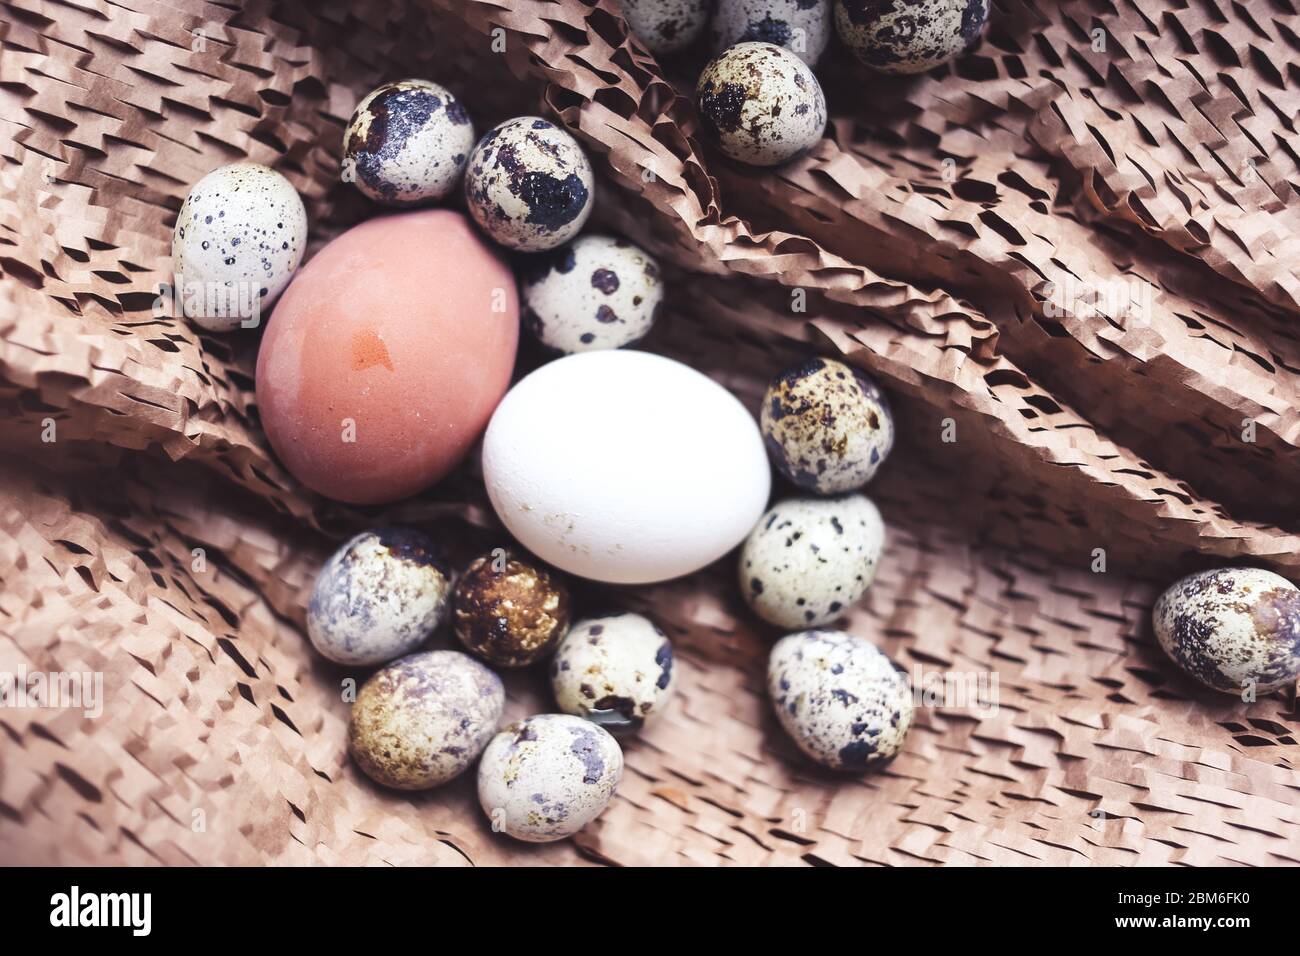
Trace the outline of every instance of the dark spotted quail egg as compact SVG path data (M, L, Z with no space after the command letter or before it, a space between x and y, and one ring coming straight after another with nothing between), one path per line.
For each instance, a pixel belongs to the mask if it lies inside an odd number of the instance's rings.
M484 751L478 773L479 801L495 832L504 832L517 839L530 842L550 842L571 836L600 815L610 802L623 773L623 754L616 740L603 728L576 716L564 714L542 714L514 723L495 736Z
M423 79L408 79L381 85L358 103L344 136L344 172L368 198L390 205L408 205L445 198L456 187L475 140L471 120L459 100L443 86Z
M889 657L870 642L845 632L834 630L810 630L785 636L772 647L768 668L768 688L774 709L783 728L810 758L830 768L845 771L863 771L898 754L913 720L914 708L909 682Z
M504 122L488 132L473 150L466 173L465 188L469 211L480 227L496 242L511 249L528 252L550 250L576 236L592 210L594 182L592 167L581 147L566 131L539 117L521 117Z
M722 152L733 159L755 166L779 165L812 148L821 138L828 117L822 89L809 67L793 53L770 43L744 42L731 47L708 63L701 74L696 87L697 106L704 129L710 134Z
M1264 569L1230 568L1196 573L1179 580L1159 597L1153 612L1154 629L1161 647L1188 674L1210 687L1230 694L1267 693L1294 684L1300 676L1300 589L1286 579Z
M551 680L557 703L563 712L586 718L615 733L638 730L649 718L662 711L673 690L673 649L670 641L659 627L643 616L633 613L620 613L587 619L575 624L561 642L551 666Z
M467 649L492 664L501 667L524 667L550 654L569 627L569 591L560 577L536 563L522 559L499 549L473 561L457 583L452 596L452 617L455 633Z
M406 656L378 670L363 684L350 713L349 743L354 759L365 773L379 783L399 789L414 790L436 786L458 776L472 764L495 733L505 705L504 687L496 674L467 655L453 651L429 651Z
M542 257L526 275L523 283L524 325L544 346L566 353L615 348L634 343L649 332L664 293L657 264L646 252L626 240L602 235L584 235L571 244Z
M739 579L742 592L753 610L763 619L785 629L816 626L833 620L861 598L873 581L885 541L885 528L877 507L861 494L835 498L792 498L776 504L760 520L742 546L739 563Z
M926 71L957 56L976 42L988 17L988 0L835 0L835 25L840 38L861 62L868 66L887 73L908 74Z
M660 55L676 52L693 43L703 32L708 19L708 0L621 0L623 13L634 35L653 53Z
M810 67L815 67L827 45L832 31L831 0L719 0L712 19L711 36L715 52L720 52L736 43L756 41L772 43L792 51Z
M330 557L317 575L307 611L307 628L312 645L327 659L344 665L367 666L385 662L417 649L435 630L443 618L451 590L450 576L430 539L414 530L396 528L364 532L345 543Z
M301 261L306 245L308 227L305 209L296 190L284 176L259 163L243 162L220 167L207 174L192 188L179 213L174 232L172 251L177 296L185 315L210 332L258 326L262 314L284 290Z
M770 457L780 472L797 486L819 494L834 494L854 490L869 482L891 451L894 440L893 418L886 396L866 374L839 361L817 358L785 370L769 384L760 412L760 425Z

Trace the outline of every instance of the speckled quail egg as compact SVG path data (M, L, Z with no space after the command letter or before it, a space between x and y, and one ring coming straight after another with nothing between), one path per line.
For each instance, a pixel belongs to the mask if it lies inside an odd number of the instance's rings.
M508 120L489 131L479 142L471 154L464 182L468 207L475 221L495 242L512 249L527 252L550 250L566 242L578 233L593 209L594 172L582 148L567 132L545 119L529 116Z
M861 494L834 498L792 498L777 503L760 520L742 546L739 562L739 579L742 592L752 609L765 620L785 629L817 626L833 620L861 598L873 581L885 541L885 528L877 507Z
M719 0L711 22L711 38L715 52L720 52L737 43L758 41L771 43L788 49L811 67L815 67L827 45L832 31L831 0Z
M989 14L988 0L835 0L834 18L837 32L844 43L863 64L883 72L898 74L912 74L926 71L957 56L977 41Z
M349 745L355 761L369 777L387 786L408 791L438 786L462 773L473 763L495 733L504 708L505 694L501 679L491 670L461 652L440 650L417 653L398 659L377 671L364 683L350 712Z
M1274 572L1253 568L1228 568L1192 574L1176 582L1158 598L1153 611L1154 630L1161 647L1184 671L1207 686L1230 694L1267 693L1294 684L1300 676L1300 588Z
M830 768L845 771L861 771L895 756L902 747L914 715L913 697L907 677L884 652L868 641L839 630L811 630L788 635L775 644L769 656L768 687L774 709L783 728L810 758Z
M854 490L869 482L893 448L895 432L892 413L886 397L874 382L862 371L832 359L816 358L782 371L767 387L760 413L760 425L771 460L782 474L799 487L820 494L835 494Z
M542 714L514 723L495 736L484 751L478 773L478 796L495 832L504 832L517 839L530 842L550 842L571 836L600 815L611 801L623 771L623 754L616 740L605 729L581 718L565 714Z
M265 166L247 161L219 167L196 182L181 208L174 231L172 253L177 296L184 314L204 329L218 332L259 325L262 314L286 287L302 258L307 243L307 215L299 194L284 176Z
M620 613L586 619L575 624L561 642L551 665L551 683L558 705L563 712L586 718L615 733L638 730L650 718L662 711L673 690L673 648L663 630L643 616L633 613Z
M646 252L624 239L601 235L584 235L565 247L540 257L525 273L522 291L524 303L523 321L526 329L543 345L563 353L618 348L638 341L650 331L664 294L657 264Z
M465 163L475 141L473 126L460 101L442 85L420 79L408 79L380 85L357 105L344 136L343 173L369 198L390 205L410 205L444 198L457 186Z
M493 665L510 668L530 665L551 653L569 628L569 590L559 575L532 561L525 560L501 549L473 560L456 585L452 599L452 619L455 633L466 648Z
M758 167L779 165L814 147L821 138L827 119L826 104L819 82L806 64L790 51L769 43L747 42L732 46L707 64L699 78L696 89L697 105L703 127L726 156Z
M439 558L437 548L427 536L411 529L391 528L364 532L345 543L326 562L316 577L307 611L307 630L313 646L327 659L344 665L367 666L385 662L415 650L425 642L442 621L451 591L450 574Z
M633 34L654 54L661 55L676 52L690 45L702 35L708 19L709 0L621 0L623 13Z

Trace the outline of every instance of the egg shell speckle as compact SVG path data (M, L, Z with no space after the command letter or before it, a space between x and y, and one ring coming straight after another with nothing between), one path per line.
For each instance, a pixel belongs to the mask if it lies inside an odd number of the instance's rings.
M1180 579L1159 597L1153 611L1154 630L1161 647L1184 671L1202 683L1222 692L1239 695L1250 689L1263 694L1294 684L1300 675L1300 590L1293 583L1268 570L1249 568L1230 568L1200 572Z
M661 55L676 52L690 45L702 35L708 20L709 0L620 0L623 14L634 35L653 53Z
M819 83L809 67L792 52L769 43L746 42L733 46L711 61L700 75L696 89L698 111L704 128L727 156L750 165L767 166L782 164L819 143L827 121L826 103Z
M551 684L561 711L594 721L613 733L636 731L649 719L662 711L673 691L673 648L663 630L643 616L631 612L586 619L575 624L560 644L551 665Z
M544 346L565 353L617 348L634 343L649 333L664 295L658 265L645 251L626 240L602 235L586 235L553 252L541 256L525 272L522 291L524 327Z
M307 612L307 630L313 646L327 659L344 665L367 666L385 662L415 650L432 634L443 618L451 589L450 575L442 563L434 543L423 534L409 529L395 528L364 532L348 541L329 558L316 577Z
M835 25L840 38L859 60L868 66L886 73L911 74L926 71L955 57L977 42L989 15L988 0L841 0L835 0Z
M478 771L478 794L482 808L494 825L516 839L531 842L550 842L571 836L600 815L610 802L623 773L623 754L616 740L600 726L569 714L542 714L514 723L493 738L484 752Z
M582 148L567 132L543 118L528 116L505 121L484 135L472 152L465 177L466 200L473 219L494 241L509 248L527 252L550 250L570 240L579 232L592 210L594 191L594 172Z
M753 610L765 620L782 628L814 627L832 621L861 599L873 581L885 541L885 527L877 507L862 494L836 498L792 498L776 504L760 520L740 550L739 579L741 590Z
M760 424L770 458L782 474L799 487L820 494L835 494L856 490L871 480L892 450L895 434L892 412L884 394L869 376L857 369L835 360L816 358L781 372L768 386L760 413Z
M827 45L832 31L831 0L719 0L711 22L711 36L714 52L720 52L739 42L767 42L788 49L811 67L815 67Z
M550 653L567 630L570 618L568 589L558 575L535 564L508 554L498 555L489 554L475 559L457 583L453 593L453 625L458 638L467 649L492 664L502 667L523 667L538 661Z
M442 199L457 187L466 161L475 141L473 125L461 102L445 87L423 79L408 79L382 85L366 96L356 107L344 136L344 171L350 171L357 188L369 198L390 205L401 206Z
M210 331L231 331L242 324L253 328L288 284L304 255L308 232L307 214L298 193L284 176L259 163L244 162L218 167L193 186L180 210L173 235L172 254L175 285L184 313L199 326Z
M788 635L774 645L768 661L768 691L779 722L804 753L822 765L841 771L860 772L895 756L902 747L914 715L913 696L907 678L883 651L864 639L837 630L812 630Z
M404 657L375 672L362 687L351 710L348 741L355 761L367 775L383 785L404 790L426 789L448 781L467 770L495 733L505 705L504 687L495 673L463 653L442 650L422 652Z

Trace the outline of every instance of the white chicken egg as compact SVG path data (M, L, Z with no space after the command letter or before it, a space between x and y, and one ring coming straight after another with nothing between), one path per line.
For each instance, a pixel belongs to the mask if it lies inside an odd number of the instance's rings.
M482 460L486 488L498 516L520 543L546 562L578 576L614 583L648 583L685 575L722 556L742 540L763 511L770 488L770 470L755 419L736 398L711 379L672 359L638 351L606 350L570 355L545 365L519 382L498 406L485 435Z
M194 185L180 210L174 232L172 253L177 295L185 315L204 329L217 332L258 325L262 314L284 290L301 261L307 243L307 216L299 194L284 176L259 163L241 162L216 168Z

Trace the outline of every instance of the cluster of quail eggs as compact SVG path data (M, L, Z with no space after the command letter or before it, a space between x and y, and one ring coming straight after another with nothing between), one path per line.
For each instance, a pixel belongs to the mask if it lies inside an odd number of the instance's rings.
M527 556L502 547L475 558L455 576L431 537L407 527L365 531L343 544L319 569L307 608L307 632L314 647L326 659L347 666L381 666L363 683L349 714L348 747L358 767L379 784L397 789L422 790L445 784L478 763L477 782L480 803L494 830L528 842L545 842L569 837L605 811L623 774L623 753L614 735L633 733L663 711L673 691L673 647L663 629L638 613L608 613L571 623L569 588L558 573ZM545 665L559 712L532 716L500 729L506 694L497 670L526 668ZM426 646L445 621L464 650L430 649Z
M860 491L886 460L894 444L894 422L889 402L875 382L860 370L836 360L817 357L787 368L771 380L763 396L759 423L771 463L798 493L777 501L761 518L739 549L738 578L741 594L758 617L790 633L775 645L769 659L769 690L780 723L809 757L836 770L857 771L892 757L899 751L913 716L912 695L905 675L883 652L866 640L828 627L863 598L875 577L885 544L885 526L877 506Z
M827 120L826 101L814 72L834 33L861 63L883 73L908 74L923 72L961 55L978 41L989 16L988 0L622 0L623 13L632 31L650 51L658 55L673 54L693 45L707 31L714 58L702 69L696 87L697 109L704 129L724 155L752 166L780 165L811 149L821 139Z
M369 199L387 207L408 208L450 200L460 187L469 216L492 241L520 257L524 326L547 351L562 353L618 348L638 342L652 327L664 293L659 266L649 254L624 238L600 234L579 236L594 207L594 170L582 147L568 132L541 116L516 117L496 125L476 141L473 120L458 97L442 85L418 78L385 83L360 99L342 140L341 175ZM214 332L256 326L299 268L307 243L308 219L300 195L283 175L257 163L236 163L213 170L194 186L180 210L172 241L176 297L183 313L201 327Z

